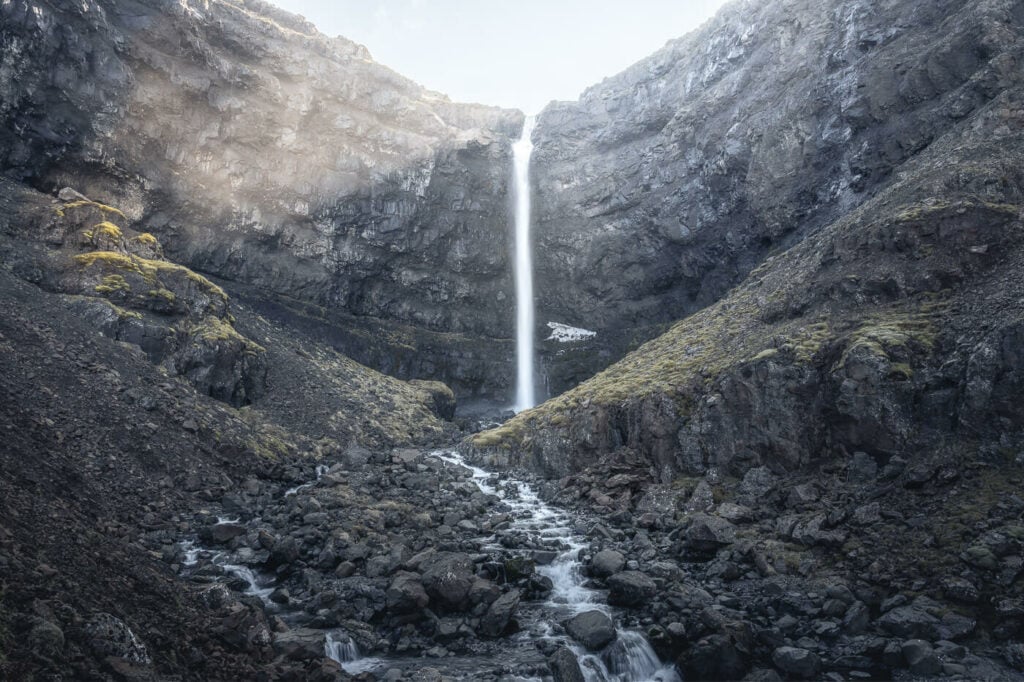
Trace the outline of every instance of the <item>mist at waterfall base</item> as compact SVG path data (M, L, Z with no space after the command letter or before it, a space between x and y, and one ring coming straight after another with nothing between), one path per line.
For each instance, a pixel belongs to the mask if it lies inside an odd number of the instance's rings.
M527 117L519 140L513 146L513 188L515 200L514 211L514 250L516 301L517 310L516 327L517 380L514 410L518 412L531 408L536 404L534 377L534 308L531 240L531 204L529 168L533 145L531 137L535 121L534 117Z

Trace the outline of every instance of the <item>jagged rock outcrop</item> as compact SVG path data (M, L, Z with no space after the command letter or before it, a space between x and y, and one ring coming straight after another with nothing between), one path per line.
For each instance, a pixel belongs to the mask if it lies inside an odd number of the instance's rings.
M582 370L568 373L562 356L547 361L557 391L609 364L598 352L620 358L629 349L622 337L643 341L663 332L655 323L676 321L718 300L770 254L778 252L860 206L896 179L899 167L960 126L1020 78L1017 49L1024 10L1011 0L950 0L877 4L858 0L732 2L699 31L669 43L655 54L584 92L578 102L554 102L541 113L534 134L533 175L536 197L538 324L551 320L584 326L600 333L574 361Z
M19 240L0 239L3 261L20 275L44 289L65 294L84 319L89 320L104 335L139 347L154 363L162 365L170 374L184 376L202 393L236 406L248 404L263 395L267 369L264 348L239 334L234 328L225 291L200 274L163 258L160 242L151 234L132 230L120 209L96 202L66 187L60 194L61 200L53 201L14 183L0 179L0 200L8 210L0 221L0 229Z
M521 126L521 112L451 102L372 61L365 48L345 39L322 36L311 24L259 0L91 0L73 4L18 0L0 7L0 168L5 175L49 192L67 185L114 206L159 238L170 256L197 271L245 283L352 315L405 323L413 328L460 334L453 349L422 348L440 364L452 353L478 358L479 338L510 338L514 312L508 252L510 140ZM383 366L399 364L389 356L403 347L384 338L375 341ZM401 378L451 379L430 374L425 362ZM492 389L468 381L455 387L462 395ZM508 370L486 378L501 383Z

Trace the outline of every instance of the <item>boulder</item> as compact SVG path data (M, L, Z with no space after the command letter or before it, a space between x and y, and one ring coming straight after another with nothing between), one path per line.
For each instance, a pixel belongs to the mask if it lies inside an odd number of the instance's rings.
M749 666L731 639L727 635L716 634L702 638L676 659L676 665L683 672L684 680L730 681L743 679Z
M848 467L848 478L851 483L866 483L874 481L877 477L878 473L878 466L874 458L867 453L860 451L854 453L852 458Z
M92 649L102 656L110 656L123 659L133 663L142 664L149 664L151 660L146 647L136 636L124 621L108 613L100 613L93 616L87 623L85 627L85 632Z
M752 506L758 506L777 484L778 478L765 466L749 469L744 476L739 488L740 503Z
M326 633L322 630L301 628L278 633L274 633L272 639L274 650L280 655L289 660L318 660L324 656L326 639Z
M447 552L440 552L423 561L420 565L422 572L422 583L431 600L443 609L454 610L463 610L468 606L469 594L476 578L472 559L467 554Z
M626 559L620 552L614 550L606 549L596 553L591 561L590 571L595 577L606 578L625 569Z
M772 655L772 660L777 667L790 675L807 679L815 677L821 669L821 661L818 655L806 649L796 647L785 646L775 649Z
M585 678L580 668L579 663L575 655L569 648L562 646L557 649L548 659L548 666L551 672L554 682L584 682Z
M415 613L426 607L429 602L429 597L422 583L418 574L407 572L398 572L386 592L386 601L388 610L393 613L402 614Z
M655 595L657 591L657 586L651 578L641 572L629 570L620 572L610 577L607 582L609 589L608 603L613 605L630 607L639 605L645 602Z
M912 639L903 643L901 649L904 659L913 674L931 678L942 671L942 663L929 642L918 639Z
M566 629L570 636L590 651L598 651L606 646L615 639L617 635L613 621L607 614L597 610L592 610L578 614L565 623Z
M521 595L520 590L512 589L491 603L487 611L481 619L479 629L480 634L487 637L499 637L505 632L519 604Z
M787 505L796 509L804 508L811 505L820 498L820 492L816 486L808 483L809 484L799 484L790 489L787 499Z
M713 555L720 549L731 544L735 541L735 526L727 520L708 514L699 513L690 516L690 523L687 527L684 534L684 544L691 553L702 555Z
M882 631L890 635L903 638L928 639L935 639L939 637L939 619L925 610L914 605L895 607L885 613L878 619L877 624Z
M711 510L714 505L714 496L711 488L707 481L702 479L697 485L689 500L685 506L685 511L690 512L706 512Z
M235 523L219 523L207 528L204 535L208 535L210 541L217 544L224 544L234 538L247 533L247 528L243 525Z

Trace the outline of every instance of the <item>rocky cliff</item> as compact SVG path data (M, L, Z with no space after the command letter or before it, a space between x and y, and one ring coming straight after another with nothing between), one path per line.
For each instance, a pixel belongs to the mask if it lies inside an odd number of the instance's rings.
M647 59L587 90L577 102L552 103L541 113L535 132L535 156L538 318L601 330L615 356L623 352L615 346L622 337L651 338L661 331L655 323L675 321L714 302L764 260L856 209L895 181L899 167L969 120L1016 80L1014 54L1022 13L1019 3L1006 1L874 2L789 0L782 2L739 2L728 5L702 29L673 41ZM599 369L608 363L600 359L588 365Z
M647 457L656 480L718 468L738 474L761 463L787 471L838 453L865 450L884 455L926 447L954 431L969 440L1017 442L1020 420L1009 414L1004 425L991 421L1006 410L990 402L1009 391L1019 373L1014 354L995 350L1007 347L1020 311L1011 292L1020 230L1021 69L1024 16L1019 3L891 4L892 16L866 16L862 3L836 2L826 12L796 3L732 6L698 35L670 45L652 59L587 92L578 105L557 105L546 110L538 134L542 276L550 283L555 269L572 282L547 285L546 292L561 290L576 309L603 319L654 319L711 299L761 257L769 243L777 247L729 293L583 385L475 440L479 445L503 444L552 475L563 475L625 448ZM596 175L571 177L552 157L572 150ZM603 197L615 210L562 221L557 212L599 206ZM836 88L807 99L808 79L822 78ZM671 146L662 136L685 127L696 138ZM687 239L666 238L665 222L686 223ZM802 115L821 122L801 135L790 134ZM710 149L715 147L718 161L682 170ZM556 185L577 203L552 199ZM619 189L605 196L597 188L616 181ZM642 122L664 118L655 134ZM674 286L654 295L654 280ZM644 172L669 179L641 183ZM869 22L852 34L856 16ZM655 220L655 205L672 208ZM680 109L680 94L696 88ZM673 271L659 267L669 253ZM764 99L749 100L746 85ZM644 307L661 300L657 313Z
M143 229L159 238L169 255L192 269L348 314L372 327L375 319L450 335L450 348L437 352L433 365L448 366L453 354L479 361L480 339L511 338L512 319L507 190L510 144L523 120L520 112L453 103L372 61L366 49L345 39L324 37L305 21L257 0L133 1L93 0L75 4L21 0L0 7L0 40L3 68L0 80L0 162L4 175L47 192L70 186L120 209ZM490 383L461 381L457 371L430 375L428 367L409 367L403 378L448 378L462 394L501 389L507 368L488 377ZM375 341L380 357L402 351L382 334Z

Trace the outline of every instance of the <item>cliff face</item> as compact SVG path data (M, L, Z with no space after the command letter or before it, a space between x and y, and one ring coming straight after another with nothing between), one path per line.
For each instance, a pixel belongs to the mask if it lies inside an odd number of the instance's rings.
M1007 54L1018 38L1022 11L1019 3L1004 1L883 2L787 0L731 3L702 29L670 43L649 58L587 90L577 102L553 103L541 113L535 133L534 177L536 182L538 317L603 330L607 339L636 334L649 339L660 331L653 323L674 321L716 301L769 254L780 251L863 204L894 181L897 169L969 119L1005 89L1019 65Z
M123 208L128 218L158 237L173 258L197 270L361 317L377 318L440 332L462 334L454 342L510 337L513 319L511 271L507 261L509 212L507 193L510 143L522 122L519 112L450 102L372 61L363 47L341 38L327 38L303 21L260 1L222 0L58 3L41 0L15 0L0 7L0 163L6 175L48 192L70 185L90 196ZM458 387L472 393L479 385Z
M1022 56L1024 16L1019 2L891 3L869 14L862 2L833 3L827 12L784 1L766 6L735 5L701 33L589 91L579 104L554 106L543 115L539 135L541 275L548 315L576 310L612 324L676 314L715 298L773 243L778 250L723 297L579 387L472 442L495 463L526 463L550 475L562 476L629 453L656 481L720 470L740 477L753 466L792 471L862 450L876 457L1020 446L1024 418L1006 399L1022 381L1017 342L1022 311L1016 283L1021 242ZM574 174L565 157L581 155ZM563 304L549 295L562 290Z

